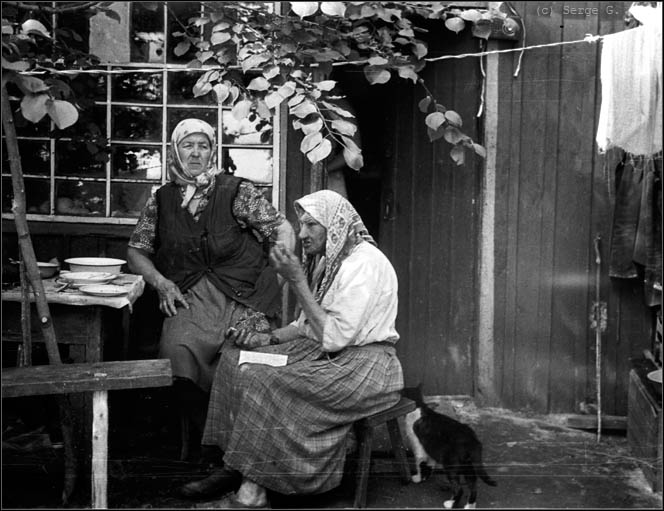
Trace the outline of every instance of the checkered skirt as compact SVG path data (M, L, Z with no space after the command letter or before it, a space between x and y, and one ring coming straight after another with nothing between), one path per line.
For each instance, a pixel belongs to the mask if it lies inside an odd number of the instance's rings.
M403 382L403 372L394 347L382 343L346 348L331 358L320 349L320 344L312 339L301 338L285 343L260 349L265 352L288 354L288 365L281 367L253 364L237 365L240 350L229 343L223 344L212 390L203 444L219 446L225 453L224 462L227 467L240 471L245 477L271 490L286 494L321 493L340 485L346 454L346 437L354 422L369 415L388 409L399 401Z

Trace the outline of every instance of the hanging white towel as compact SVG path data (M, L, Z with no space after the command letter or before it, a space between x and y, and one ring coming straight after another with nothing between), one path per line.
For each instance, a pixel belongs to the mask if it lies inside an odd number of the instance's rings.
M604 37L601 58L601 79L602 101L596 139L600 152L612 147L618 147L633 155L650 155L662 150L662 44L661 3L656 9L652 9L653 15L660 22L651 22L638 27Z

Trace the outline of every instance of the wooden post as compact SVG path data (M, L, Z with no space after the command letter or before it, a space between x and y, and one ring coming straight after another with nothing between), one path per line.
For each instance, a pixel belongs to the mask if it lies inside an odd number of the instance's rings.
M107 471L108 449L108 415L107 390L93 391L92 451L92 476L91 480L92 508L97 509L107 509Z
M6 139L7 154L11 172L13 197L12 205L22 263L24 267L35 297L35 303L47 351L50 364L61 364L57 341L43 284L39 271L29 231L26 213L25 187L15 126L6 86L3 82L0 92L2 124ZM65 473L62 500L65 505L73 491L75 485L77 465L72 444L73 440L71 411L68 399L64 397L59 397L58 402L60 414L65 456Z
M487 55L485 102L485 130L484 145L487 151L485 162L482 195L481 232L480 282L477 366L478 370L477 383L480 398L483 404L494 406L498 404L495 387L494 348L494 292L495 278L494 271L495 245L494 241L495 227L495 190L498 117L498 74L499 54ZM497 50L497 43L489 40L487 50Z

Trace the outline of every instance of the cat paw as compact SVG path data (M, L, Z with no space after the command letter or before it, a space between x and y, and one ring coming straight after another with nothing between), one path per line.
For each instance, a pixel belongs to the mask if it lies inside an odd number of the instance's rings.
M453 508L454 504L454 499L452 499L444 501L443 505L445 509L449 509Z
M421 475L417 474L411 477L412 482L415 483L419 483L423 480L422 479Z
M476 503L467 503L464 507L464 509L476 509Z

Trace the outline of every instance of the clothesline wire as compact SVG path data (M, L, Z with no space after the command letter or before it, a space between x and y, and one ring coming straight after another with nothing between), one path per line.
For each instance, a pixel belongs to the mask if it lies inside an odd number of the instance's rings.
M38 70L23 71L19 74L30 75L35 75L48 73L65 75L68 74L123 74L156 73L163 71L172 72L189 72L197 70L204 71L209 71L233 69L241 69L241 66L213 66L196 68L186 67L173 67L166 64L165 66L146 68L102 69L80 69L74 70L70 69L64 70L49 68L42 68ZM435 62L443 60L468 58L473 57L481 57L494 54L499 54L517 52L523 52L527 50L582 43L584 42L589 43L597 42L606 36L586 34L585 38L579 40L558 42L522 47L471 53L467 53L456 55L445 55L437 57L425 58L424 60L428 62ZM332 66L367 64L367 60L360 61L336 62ZM123 64L107 63L99 65L107 66L116 65L120 66ZM311 66L316 67L317 63Z

